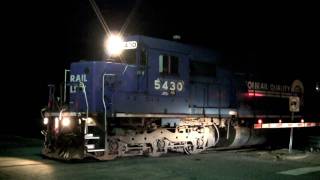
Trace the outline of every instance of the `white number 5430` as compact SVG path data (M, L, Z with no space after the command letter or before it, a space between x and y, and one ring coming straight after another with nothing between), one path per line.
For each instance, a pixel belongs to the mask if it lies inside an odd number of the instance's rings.
M177 90L178 91L182 91L184 86L184 82L182 81L175 81L169 80L171 81L166 80L162 80L162 81L158 79L157 79L155 80L154 81L154 89L159 90L168 90L173 91Z

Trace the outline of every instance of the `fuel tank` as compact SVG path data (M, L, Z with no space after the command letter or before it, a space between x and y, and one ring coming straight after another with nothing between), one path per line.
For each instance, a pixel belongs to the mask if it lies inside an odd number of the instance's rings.
M265 144L267 140L265 132L260 130L260 131L245 127L235 126L237 127L230 127L229 132L228 134L227 130L221 131L221 141L216 145L219 147L238 147L247 146L260 145Z

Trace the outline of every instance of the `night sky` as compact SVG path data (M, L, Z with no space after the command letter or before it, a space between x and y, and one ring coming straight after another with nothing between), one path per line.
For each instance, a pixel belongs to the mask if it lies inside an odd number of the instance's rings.
M269 78L271 80L288 79L302 79L310 88L314 82L320 81L319 68L316 63L319 59L319 21L320 13L315 4L303 4L291 2L285 3L262 3L242 2L234 4L230 2L222 3L207 1L149 1L95 0L111 30L116 31L120 30L132 9L137 7L124 33L129 34L139 34L171 40L173 35L178 34L182 37L181 42L210 48L222 54L223 62L235 71L257 73ZM48 94L47 84L63 82L64 69L69 67L70 62L82 60L103 60L105 56L102 47L105 34L99 22L90 5L88 0L69 0L65 1L12 2L8 7L9 12L5 14L5 35L8 40L7 44L10 48L8 59L2 58L2 62L9 62L10 73L3 72L4 96L11 96L10 100L6 104L6 108L9 128L2 126L1 131L7 133L16 133L18 128L10 128L17 124L26 133L33 131L30 135L37 136L42 122L40 118L40 109L46 105ZM12 115L18 118L11 119Z

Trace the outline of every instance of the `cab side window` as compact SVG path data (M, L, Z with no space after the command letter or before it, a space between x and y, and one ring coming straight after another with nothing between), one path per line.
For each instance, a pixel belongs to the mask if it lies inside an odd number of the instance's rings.
M163 75L178 75L179 73L179 58L177 56L167 55L161 55L163 54L159 55L159 73Z

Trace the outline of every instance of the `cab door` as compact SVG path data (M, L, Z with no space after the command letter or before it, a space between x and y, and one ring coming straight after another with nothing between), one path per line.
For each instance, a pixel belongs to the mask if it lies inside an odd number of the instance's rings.
M137 51L138 55L137 56L139 60L138 62L137 71L137 90L138 92L147 93L148 91L148 80L149 64L149 57L148 48L142 46L138 52Z

